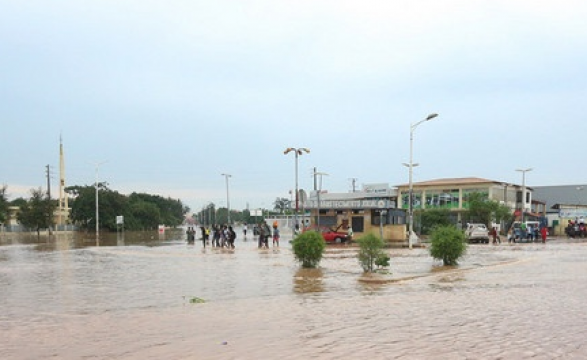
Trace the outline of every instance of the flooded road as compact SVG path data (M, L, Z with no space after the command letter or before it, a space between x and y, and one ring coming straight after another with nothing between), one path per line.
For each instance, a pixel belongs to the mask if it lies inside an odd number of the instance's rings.
M279 249L259 250L251 237L245 243L239 231L235 251L203 248L200 241L187 246L184 233L178 232L159 237L157 233L113 234L97 243L79 234L48 239L2 237L0 243L0 359L9 359L434 359L581 359L587 357L587 317L584 304L587 298L587 243L557 240L543 244L471 245L458 268L446 268L429 256L426 249L390 249L392 274L371 276L364 275L356 257L357 247L329 246L319 269L301 269L295 261L286 234Z

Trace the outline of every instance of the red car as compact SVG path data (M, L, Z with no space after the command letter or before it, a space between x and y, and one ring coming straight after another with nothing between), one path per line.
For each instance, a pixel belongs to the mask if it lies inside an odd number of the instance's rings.
M310 226L305 228L303 232L310 231L315 231L320 232L322 236L326 243L343 243L347 241L348 237L347 233L333 230L326 226L321 226L319 227L315 225Z

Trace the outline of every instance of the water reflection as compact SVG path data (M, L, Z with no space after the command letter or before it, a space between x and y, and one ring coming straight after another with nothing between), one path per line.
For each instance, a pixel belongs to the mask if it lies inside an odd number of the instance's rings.
M323 281L324 274L322 268L301 268L295 272L293 282L294 280L294 292L302 294L307 293L313 293L324 292L324 279Z
M258 249L256 241L237 241L235 250L203 248L200 241L188 246L183 232L167 232L163 240L154 232L101 234L101 246L97 246L93 235L83 233L49 237L2 238L0 249L0 339L0 359L87 358L159 359L164 358L229 359L270 359L276 356L290 359L397 358L419 359L504 358L584 358L587 351L580 346L587 334L583 300L587 295L587 247L583 243L503 246L472 246L458 267L444 267L430 257L425 249L391 249L391 274L365 274L356 258L356 248L329 247L318 269L304 269L295 261L289 244L284 240L280 248ZM192 304L185 300L198 297L206 303Z

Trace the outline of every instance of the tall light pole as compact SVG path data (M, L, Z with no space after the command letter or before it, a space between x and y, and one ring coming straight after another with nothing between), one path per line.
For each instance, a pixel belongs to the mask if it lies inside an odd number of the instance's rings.
M413 167L419 165L413 163L413 134L416 128L422 123L436 118L439 114L433 113L426 117L426 118L410 125L410 155L409 164L402 164L409 168L409 227L409 249L412 249L413 245L413 242L418 239L413 230L413 181L412 179Z
M220 174L225 177L226 183L226 188L227 206L227 210L228 214L227 216L228 220L228 225L232 224L231 223L230 210L229 191L229 179L232 175L222 173L224 174Z
M526 172L532 171L532 168L527 168L525 169L516 169L516 171L521 172L522 172L522 202L521 219L522 224L524 222L524 218L526 199L526 195L525 176Z
M96 227L95 225L96 237L97 243L99 243L99 205L98 184L98 172L99 166L104 164L107 161L103 161L101 162L97 162L93 165L95 165L95 221Z
M295 210L294 214L295 222L294 228L296 231L299 226L298 221L299 200L298 177L298 157L304 153L310 153L310 150L307 148L296 148L288 147L284 152L285 155L293 151L295 155Z
M317 190L317 223L318 229L320 226L320 197L322 189L322 178L324 175L328 176L328 174L323 172L317 172L315 168L314 169L314 174L315 180L317 176L321 177L319 179L319 184Z

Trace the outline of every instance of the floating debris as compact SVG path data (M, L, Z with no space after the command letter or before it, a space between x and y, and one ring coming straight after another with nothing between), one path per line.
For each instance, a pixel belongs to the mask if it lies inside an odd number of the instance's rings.
M203 299L198 297L190 296L192 297L188 297L189 304L190 303L194 304L199 303L203 303L207 302ZM186 297L187 296L183 296L184 300Z

